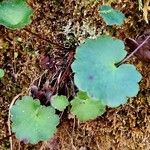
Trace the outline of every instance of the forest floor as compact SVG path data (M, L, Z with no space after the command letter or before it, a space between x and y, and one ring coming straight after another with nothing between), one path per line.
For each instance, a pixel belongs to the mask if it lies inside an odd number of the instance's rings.
M70 66L73 60L70 57L79 43L83 42L88 37L95 37L103 33L111 35L123 40L130 37L135 39L136 37L149 31L150 34L150 26L144 21L142 11L139 11L138 2L136 1L123 0L116 3L112 3L112 6L122 11L126 17L125 23L120 27L110 27L105 24L99 15L98 10L102 2L91 0L46 0L42 1L38 0L32 0L30 3L34 10L34 14L31 25L27 26L25 29L12 31L0 25L0 67L5 70L5 76L0 82L0 139L1 139L9 135L7 123L9 107L14 97L21 93L21 95L27 95L31 93L31 89L36 86L40 91L47 82L52 90L58 77L63 73L63 77L60 85L56 85L58 94L63 94L71 98L75 95L76 91ZM79 122L70 115L67 110L62 115L60 124L54 138L46 142L40 142L39 144L35 145L24 144L20 142L13 136L12 138L13 150L86 150L150 150L150 63L142 61L134 56L127 62L135 65L143 77L140 83L140 91L137 97L129 99L128 103L115 109L108 109L106 113L94 120L83 123ZM6 150L10 148L10 138L6 138L0 141L0 150Z

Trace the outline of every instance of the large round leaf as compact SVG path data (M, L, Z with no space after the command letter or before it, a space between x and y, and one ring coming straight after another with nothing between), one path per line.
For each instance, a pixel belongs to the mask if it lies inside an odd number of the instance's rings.
M128 97L131 97L136 96L139 90L139 86L138 83L141 79L141 75L140 74L133 65L127 64L119 65L121 66L117 67L114 65L119 62L126 56L126 52L124 49L124 44L121 40L115 39L109 36L101 36L96 39L89 39L87 40L77 48L75 58L77 59L73 62L72 67L73 71L75 74L74 78L75 82L75 83L79 89L79 90L86 91L90 96L103 101L103 103L111 107L116 107L126 102Z
M56 130L56 126L57 126L59 122L59 118L55 113L55 109L49 106L50 107L41 106L39 100L33 100L33 98L29 96L25 96L21 99L23 100L17 100L16 104L12 107L11 112L12 127L12 131L16 133L16 137L21 140L32 143L33 144L38 143L36 142L47 140L52 137Z
M30 18L32 14L32 10L31 7L29 7L25 1L26 0L2 0L4 1L0 2L0 24L6 26L7 28L14 29L23 28L23 27L31 22L31 19Z

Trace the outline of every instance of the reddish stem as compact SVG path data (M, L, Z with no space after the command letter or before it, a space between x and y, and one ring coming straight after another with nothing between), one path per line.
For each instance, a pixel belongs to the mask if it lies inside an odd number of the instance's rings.
M123 63L132 57L144 44L150 39L150 35L136 48L136 49L123 60L119 63L118 64L117 66L121 65Z
M62 82L65 81L69 74L68 75L69 70L74 58L74 51L70 51L69 54L67 64L68 64L65 70L60 78L60 82L58 83L57 84L57 80L56 83L52 91L52 93L50 97L46 102L46 104L50 101L52 96L57 92L57 88L58 84L61 85Z

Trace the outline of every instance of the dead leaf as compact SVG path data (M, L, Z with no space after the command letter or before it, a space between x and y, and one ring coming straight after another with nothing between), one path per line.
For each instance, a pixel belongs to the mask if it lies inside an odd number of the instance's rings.
M144 21L145 19L146 23L149 23L148 18L148 11L150 11L150 5L149 7L150 0L145 0L144 2L143 13Z

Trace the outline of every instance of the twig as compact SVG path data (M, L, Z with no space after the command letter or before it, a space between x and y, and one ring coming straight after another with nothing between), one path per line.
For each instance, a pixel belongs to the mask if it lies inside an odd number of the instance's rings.
M44 77L42 76L48 72L48 70L45 70L39 77L38 85L38 89L40 86L42 77Z
M47 70L45 70L42 74L35 78L31 83L28 89L29 96L31 93L30 94L31 90L31 89L34 84L37 80L39 80L38 83L37 87L39 88L41 81L42 78L44 74L45 74L49 71Z
M68 60L67 64L68 64L66 68L66 69L62 75L60 79L59 84L63 83L61 82L65 80L65 77L68 75L66 75L69 69L74 58L74 52L72 52L74 51L70 52L69 56L67 57L69 57Z
M9 107L8 119L7 123L8 127L9 135L12 135L11 128L11 120L10 122L11 118L10 120L11 116L11 112L10 114L11 109L15 102L22 94L21 92L20 94L16 95L13 99ZM10 150L13 150L13 145L12 136L9 137L10 145Z
M65 71L61 74L63 75L59 76L59 79L58 84L61 85L64 80L65 80L68 75L68 71L74 58L74 52L72 51L69 53L67 65ZM55 93L57 89L57 86L56 88L55 86L53 94L54 93Z
M56 85L59 85L62 74L62 71L60 72L55 85L54 86L54 90L56 87L56 92L57 92L59 87Z
M67 49L67 48L55 42L54 42L48 38L41 37L40 35L29 30L24 28L23 30L41 39L49 43L51 43L51 44L63 49Z
M150 39L150 35L136 48L136 49L123 60L117 64L117 66L121 65L123 63L133 56L146 42Z
M61 85L64 80L65 80L68 75L68 71L74 58L74 53L72 50L69 54L68 59L67 65L68 64L66 67L65 71L59 75L58 80L56 82L52 91L52 93L48 100L46 102L47 105L50 100L52 95L53 95L57 92L58 88L57 86L59 85L57 84Z
M9 138L14 135L13 133L0 139L0 142L1 144L4 140Z

